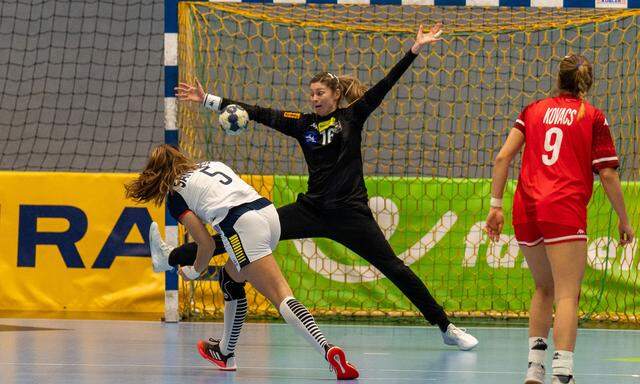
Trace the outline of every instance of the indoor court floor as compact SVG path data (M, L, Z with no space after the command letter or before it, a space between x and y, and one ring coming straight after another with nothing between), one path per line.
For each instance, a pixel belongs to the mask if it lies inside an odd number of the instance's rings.
M221 323L191 323L165 324L158 321L59 320L0 318L0 383L5 384L80 384L152 383L156 384L255 383L327 383L336 381L329 367L305 340L284 324L262 323L245 323L236 354L239 368L237 372L222 372L200 357L195 346L198 338L219 337L222 329ZM434 327L351 325L320 324L329 341L344 348L349 359L359 367L361 376L357 383L484 383L489 384L522 383L526 364L527 330L522 328L471 327L470 331L481 341L474 351L464 352L443 344L439 330ZM577 383L631 383L640 384L640 330L616 330L580 329L575 365ZM552 357L548 354L548 367Z

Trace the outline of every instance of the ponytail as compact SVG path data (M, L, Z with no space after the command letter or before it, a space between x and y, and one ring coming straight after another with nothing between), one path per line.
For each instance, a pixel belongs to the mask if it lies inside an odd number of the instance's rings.
M593 84L594 79L592 66L584 56L573 54L564 57L560 64L557 81L557 87L559 92L566 92L570 93L579 99L583 99L587 94ZM579 120L584 116L586 109L584 105L584 101L582 101L578 112L577 119Z
M578 91L578 97L581 99L585 97L589 90L593 82L593 75L592 70L589 64L584 62L580 62L575 73L575 80ZM582 101L578 112L577 119L580 120L584 115L586 109L584 105L584 101Z
M357 78L350 76L337 76L329 72L323 72L318 74L317 74L311 79L310 84L319 82L325 85L334 92L339 92L340 98L338 101L338 106L344 100L347 106L363 96L367 89L367 87L360 82Z
M339 76L339 90L340 88L342 98L346 101L347 105L352 103L363 96L367 89L367 87L360 82L357 78L350 76Z

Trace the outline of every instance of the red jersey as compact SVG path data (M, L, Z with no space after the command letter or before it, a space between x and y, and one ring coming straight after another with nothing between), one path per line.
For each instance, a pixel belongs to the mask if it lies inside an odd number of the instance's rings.
M606 167L617 168L619 163L606 118L602 112L585 101L568 94L536 101L526 107L520 114L514 126L524 134L525 140L521 170L514 200L513 224L543 221L586 229L586 212L593 188L593 174ZM584 103L584 115L578 119L581 103Z

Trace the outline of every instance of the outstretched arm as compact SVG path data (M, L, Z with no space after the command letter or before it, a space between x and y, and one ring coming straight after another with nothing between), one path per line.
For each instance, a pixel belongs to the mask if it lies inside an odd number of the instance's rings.
M353 107L356 115L364 120L378 107L386 95L409 67L414 60L425 45L435 43L441 40L440 36L442 33L442 23L437 23L426 34L423 30L423 26L420 25L415 41L411 49L388 73L385 77L367 91L361 98L354 102Z
M296 128L298 121L302 115L297 112L288 112L251 105L245 103L224 98L211 94L207 94L199 81L196 78L196 86L185 83L180 83L175 89L178 100L183 101L188 101L201 103L204 107L215 112L219 112L227 106L233 104L238 105L247 111L250 119L290 136L295 136L297 131Z

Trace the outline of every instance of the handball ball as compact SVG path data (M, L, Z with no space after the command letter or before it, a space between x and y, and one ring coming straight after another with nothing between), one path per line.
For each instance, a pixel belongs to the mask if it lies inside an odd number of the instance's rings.
M245 109L235 104L227 105L219 116L219 122L226 134L231 135L238 135L244 132L247 128L249 120L249 116Z

